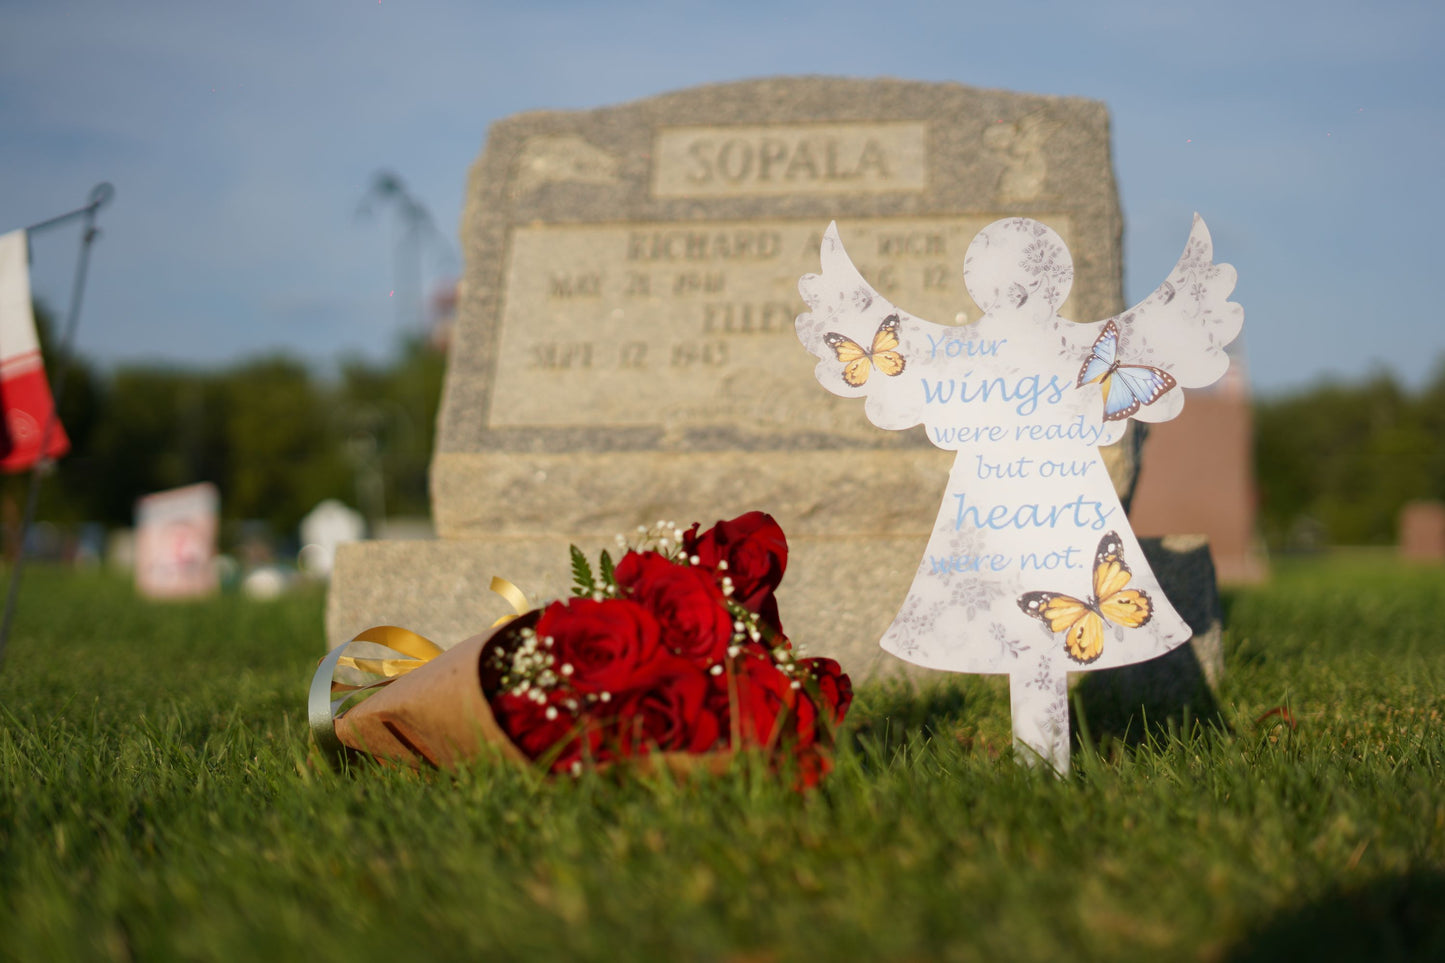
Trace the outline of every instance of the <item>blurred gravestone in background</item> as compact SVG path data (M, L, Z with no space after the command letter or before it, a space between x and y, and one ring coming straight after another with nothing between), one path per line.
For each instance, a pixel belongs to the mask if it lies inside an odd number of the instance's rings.
M568 542L593 552L642 523L715 521L759 508L779 518L793 553L779 597L786 629L815 654L836 656L858 679L905 668L877 646L919 564L953 458L914 433L878 433L855 404L816 389L812 358L795 340L793 321L805 308L796 290L800 275L818 271L821 234L834 219L865 277L892 302L930 321L968 323L981 314L962 286L963 253L977 231L999 217L1027 215L1060 232L1074 256L1075 281L1062 315L1087 322L1116 314L1122 306L1119 206L1110 159L1107 111L1099 102L905 81L780 78L702 87L596 111L524 113L495 123L471 175L461 238L465 263L431 478L437 541L347 544L338 551L326 621L333 647L374 623L403 624L448 646L482 629L507 608L487 590L492 575L508 577L536 600L568 594ZM1108 456L1116 485L1127 496L1135 467L1129 440Z
M1252 455L1252 420L1247 379L1238 340L1230 348L1231 367L1223 380L1210 387L1188 392L1183 411L1176 419L1150 426L1130 515L1131 525L1139 536L1185 533L1206 535L1219 580L1226 583L1255 583L1264 579L1268 570L1259 546L1256 526L1257 496Z
M299 531L302 545L298 561L305 572L327 578L333 570L336 551L340 545L358 541L365 537L366 522L361 513L334 499L325 499L301 520Z
M219 586L216 551L219 511L219 492L213 484L201 483L144 496L137 502L134 558L136 585L140 595L158 599L193 597L213 593Z
M1401 557L1412 560L1436 562L1445 561L1445 503L1437 501L1414 501L1405 505L1400 512L1399 521L1398 549Z

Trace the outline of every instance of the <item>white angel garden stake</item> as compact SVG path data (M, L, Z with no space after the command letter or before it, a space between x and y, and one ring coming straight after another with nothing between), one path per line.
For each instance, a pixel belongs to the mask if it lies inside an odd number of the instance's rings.
M832 224L821 243L822 274L803 276L798 287L810 310L796 319L796 331L804 346L819 359L815 376L826 389L844 397L866 397L865 413L880 429L899 430L922 424L934 445L958 452L926 551L900 611L880 641L885 650L921 666L960 672L1009 674L1014 743L1063 774L1069 766L1067 672L1115 667L1155 657L1190 639L1191 631L1169 603L1145 561L1097 449L1119 439L1129 418L1155 423L1176 417L1184 405L1182 388L1206 386L1223 376L1229 363L1225 348L1242 328L1243 311L1228 299L1237 278L1232 266L1213 263L1211 238L1197 215L1185 251L1167 280L1139 305L1104 322L1078 323L1057 316L1072 282L1072 260L1060 236L1040 222L1023 218L1000 220L981 230L964 255L964 284L984 315L975 323L954 327L916 319L886 301L857 273Z

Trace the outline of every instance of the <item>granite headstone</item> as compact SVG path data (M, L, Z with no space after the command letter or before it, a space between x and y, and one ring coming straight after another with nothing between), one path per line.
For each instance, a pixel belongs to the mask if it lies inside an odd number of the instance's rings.
M818 269L820 235L834 219L867 278L892 301L924 316L966 324L980 315L962 286L962 253L977 231L999 217L1027 214L1061 233L1074 256L1075 278L1065 317L1100 319L1121 310L1121 216L1110 158L1107 109L1099 102L930 83L806 77L758 80L701 87L594 111L523 113L495 123L471 174L461 233L465 264L431 477L436 541L345 544L338 551L326 617L333 646L374 623L403 624L448 646L484 628L508 607L486 590L493 575L507 576L535 600L567 594L569 542L593 553L642 523L715 521L759 508L779 518L793 554L780 593L782 617L792 636L815 654L834 655L859 680L903 667L877 647L917 567L953 457L915 433L878 433L854 406L815 388L812 357L796 347L797 279ZM1128 439L1107 456L1116 486L1127 495L1138 466Z

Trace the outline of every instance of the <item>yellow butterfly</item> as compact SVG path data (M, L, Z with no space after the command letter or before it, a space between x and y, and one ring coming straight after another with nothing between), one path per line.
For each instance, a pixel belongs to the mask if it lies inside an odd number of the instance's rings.
M1122 559L1122 543L1116 532L1110 532L1101 539L1096 554L1093 575L1093 597L1086 602L1062 593L1046 592L1028 592L1018 598L1017 603L1024 613L1046 623L1052 632L1065 632L1065 650L1070 659L1083 664L1092 663L1102 655L1105 619L1127 628L1137 628L1147 623L1152 615L1152 601L1144 590L1125 588L1131 578L1131 571Z
M877 367L884 375L897 376L905 369L905 358L896 350L900 343L899 334L900 318L896 313L885 318L879 326L873 338L871 349L867 350L850 338L832 331L825 335L825 343L834 350L837 360L844 362L843 379L851 387L860 387L866 383L873 367Z

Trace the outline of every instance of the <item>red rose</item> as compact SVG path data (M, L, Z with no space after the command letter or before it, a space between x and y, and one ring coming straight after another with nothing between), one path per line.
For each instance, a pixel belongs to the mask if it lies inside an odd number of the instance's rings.
M687 556L697 556L699 565L716 573L718 579L729 578L732 583L732 599L748 610L763 616L774 628L781 627L773 594L784 574L787 560L787 544L783 531L771 516L759 511L752 511L729 521L720 521L711 529L699 536L697 523L683 535L683 547Z
M659 627L654 617L642 606L631 600L574 598L566 602L555 602L544 611L536 626L536 634L542 647L556 658L553 669L564 682L581 694L620 694L634 687L636 678L658 653Z
M723 731L718 714L708 703L710 688L707 674L689 659L662 654L655 660L648 675L640 687L622 701L616 726L619 754L625 756L642 754L653 750L701 753L713 748Z
M555 689L540 703L529 695L504 692L492 698L491 707L499 726L522 752L531 760L550 759L550 772L564 772L584 757L597 758L601 744L600 729L575 715L568 704L572 697Z
M724 657L733 634L733 620L721 591L708 571L677 564L654 552L628 552L616 566L615 577L619 587L625 589L633 600L642 604L655 616L660 626L662 646L672 652L688 658L704 668Z
M797 750L808 749L817 739L817 709L810 700L801 694L801 686L795 688L793 679L783 672L766 656L747 652L733 660L731 673L715 676L713 698L728 700L733 713L732 729L740 735L742 746L760 746L770 749L784 743Z
M800 789L815 787L827 773L832 772L833 762L830 753L819 751L815 746L798 754L795 758L797 781L796 788Z
M850 676L842 672L840 664L833 659L820 657L799 660L797 664L803 678L811 680L812 684L807 686L823 717L829 719L833 726L841 724L852 702L853 692Z

